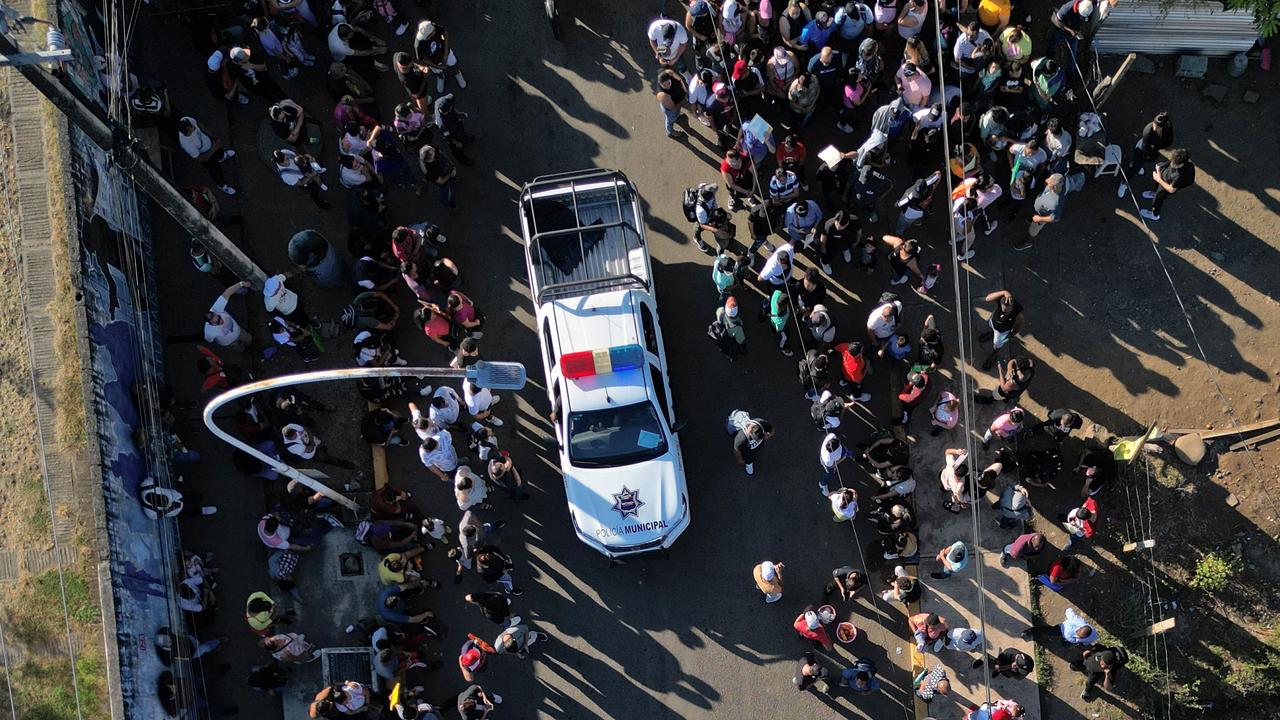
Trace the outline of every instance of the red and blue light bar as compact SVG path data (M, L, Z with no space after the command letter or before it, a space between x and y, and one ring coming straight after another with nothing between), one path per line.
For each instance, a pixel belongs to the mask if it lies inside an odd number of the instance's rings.
M563 376L570 379L620 372L640 368L644 362L644 349L636 343L597 350L574 352L561 355L560 366Z

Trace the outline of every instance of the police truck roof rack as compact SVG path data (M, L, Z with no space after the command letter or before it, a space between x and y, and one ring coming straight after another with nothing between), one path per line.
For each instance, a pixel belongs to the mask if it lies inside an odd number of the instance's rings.
M613 170L594 169L536 177L523 188L520 200L522 221L532 295L539 305L557 299L582 296L628 287L651 291L649 260L641 223L641 212L634 188L624 173Z

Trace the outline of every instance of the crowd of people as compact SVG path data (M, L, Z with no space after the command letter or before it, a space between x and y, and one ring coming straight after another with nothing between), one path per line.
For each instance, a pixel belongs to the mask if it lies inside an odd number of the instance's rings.
M206 86L232 113L260 112L273 137L259 136L283 185L301 190L321 209L330 208L332 174L318 162L326 137L337 137L337 183L345 196L351 263L319 232L303 231L289 242L293 270L269 276L259 290L232 275L201 243L191 243L191 264L226 287L206 310L196 366L203 394L212 395L254 380L254 362L291 348L303 363L314 363L343 333L351 338L351 364L362 367L403 366L395 331L407 323L453 356L449 366L464 369L479 361L485 315L460 288L461 270L447 255L444 229L428 221L401 227L387 221L387 190L395 185L419 195L431 185L442 210L457 210L453 181L460 167L473 164L465 149L474 139L458 106L467 85L447 28L433 18L411 24L395 3L340 0L329 9L306 0L245 0L209 23L197 13L191 21L196 48L207 59ZM351 473L357 465L321 436L334 431L332 408L291 386L245 398L234 406L235 434L257 453L235 452L234 465L244 477L264 480L273 499L255 530L269 554L267 574L274 583L242 598L246 632L257 636L262 660L244 670L249 688L274 695L290 684L294 669L321 657L294 605L304 604L296 573L329 533L344 533L377 554L380 592L368 599L369 617L353 619L346 631L369 645L376 682L354 676L316 689L308 711L312 718L380 716L426 720L456 711L462 718L487 718L503 699L480 683L481 674L536 655L537 645L550 639L518 611L517 561L502 549L503 513L530 497L511 452L500 448L499 395L468 380L434 386L417 377L360 379L359 394L370 406L358 425L367 446L416 447L426 475L450 484L458 511L428 513L409 490L389 482L376 487L353 521L330 492L278 470L273 461L304 467L324 465ZM220 226L239 221L219 200L245 192L225 165L237 156L196 117L176 113L156 121L184 153L204 168L213 187L194 183L189 198L205 217ZM197 633L208 633L221 603L213 555L186 554L178 595ZM218 512L181 483L170 489L151 480L138 490L145 510L154 517L194 517ZM198 707L215 716L235 714L236 707L219 704L169 671L156 682L165 709ZM476 608L479 617L459 641L455 671L436 658L451 644L432 609L445 601ZM322 63L333 114L314 114L285 90L303 87L316 63ZM226 637L199 644L192 635L163 627L155 644L194 659L223 647ZM302 275L327 294L348 292L350 301L333 321L319 315L298 288ZM382 72L394 73L401 88L391 117L382 117L372 81ZM182 423L174 412L167 433L169 459L179 465L200 460L181 443ZM458 672L469 685L460 694L441 702L439 673ZM266 323L256 327L232 312L230 302L242 295ZM446 555L452 583L428 575L427 558ZM404 284L417 306L404 314L392 295ZM356 493L369 479L358 474L340 490Z
M797 661L794 686L880 693L877 666L860 656L833 674L818 651L857 634L833 606L878 600L901 608L918 651L970 653L994 675L1025 677L1034 667L1027 647L989 652L981 632L914 609L927 588L914 569L922 560L911 431L949 436L938 483L945 511L964 513L992 498L991 520L1018 533L1002 550L1001 563L1054 555L1037 582L1056 591L1080 572L1073 545L1091 539L1100 518L1099 497L1117 471L1110 449L1090 440L1070 462L1060 448L1083 418L1064 407L1039 420L1018 403L1036 376L1037 360L1015 349L1026 310L1009 289L990 293L982 369L995 375L968 399L948 387L949 358L936 317L909 318L903 294L931 295L953 260L926 256L939 244L964 264L1003 226L1012 248L1026 251L1045 228L1062 221L1065 195L1081 190L1088 176L1074 152L1092 122L1067 59L1114 0L1072 0L1052 13L1047 52L1036 54L1030 14L1006 0L942 9L926 0L858 2L751 0L684 0L681 12L655 18L646 30L665 135L680 143L709 138L720 152L719 175L684 191L681 201L695 244L709 256L717 301L708 334L730 362L747 356L748 312L768 329L773 347L797 363L799 382L820 438L818 488L837 523L868 517L880 536L864 547L873 567L842 566L792 625L814 648ZM409 320L460 369L479 361L485 315L460 288L461 268L445 254L447 234L432 222L397 227L386 220L387 189L395 185L419 194L430 184L442 209L455 209L458 168L470 165L463 69L446 27L434 19L412 24L391 1L338 0L328 12L303 0L247 0L236 5L235 25L194 33L212 96L236 112L258 111L275 135L270 159L284 185L304 191L319 208L331 207L330 173L316 158L324 137L337 137L337 181L345 198L351 264L319 233L305 230L289 242L295 269L269 277L259 292L233 276L199 243L191 247L192 264L226 286L207 310L197 369L208 394L254 379L237 355L294 349L303 363L315 362L344 330L351 334L351 363L365 367L404 366L393 332ZM453 489L459 513L427 513L403 486L378 486L360 522L344 520L333 497L245 452L234 455L238 471L281 487L277 499L256 526L277 591L302 603L294 572L329 532L346 532L378 554L381 586L370 616L347 629L369 643L378 683L354 678L316 689L310 716L331 718L386 713L405 720L440 717L443 705L428 699L442 631L431 609L450 595L423 565L429 554L448 554L456 581L476 588L449 599L475 607L488 623L465 635L456 662L469 687L449 703L464 717L487 717L502 697L473 681L508 655L528 659L547 638L517 612L516 560L501 548L502 512L527 499L523 477L498 436L500 396L471 382L434 386L413 378L362 379L359 393L371 404L359 427L364 442L387 448L416 444L424 468ZM268 459L354 469L321 438L327 407L294 388L243 400L234 414L238 435ZM244 619L263 651L247 682L272 694L288 684L292 667L318 658L295 613L265 588L245 598ZM1166 198L1195 181L1187 150L1172 147L1172 121L1162 112L1145 128L1125 163L1129 179L1152 172L1144 218L1158 220ZM237 156L190 115L181 115L166 126L181 151L205 168L213 187L191 186L191 200L212 222L231 222L218 197L243 193L223 167ZM1057 633L1077 647L1087 687L1108 689L1125 661L1123 649L1099 646L1097 632L1072 611L1060 626L1030 628L1027 636ZM1067 465L1081 484L1081 502L1057 518L1071 541L1061 553L1033 528L1031 489L1048 483ZM213 558L188 553L179 595L198 628L208 627L218 607ZM888 286L874 290L859 278L858 290L873 301L865 323L850 331L827 300L831 281L875 276L882 257L889 270ZM726 423L738 464L751 476L774 430L768 420L736 410ZM882 430L862 444L848 439L841 418L870 410L873 373L888 378L890 409ZM150 484L139 495L154 517L214 515L195 492ZM352 295L338 322L321 319L289 283L303 274L320 288ZM980 442L990 461L971 457L957 431L969 402L999 408ZM285 91L321 62L333 112L314 115ZM936 550L934 583L965 571L976 549L961 539ZM764 560L751 573L767 604L783 599L784 563ZM393 72L401 85L391 118L381 117L370 77ZM950 690L945 668L934 664L916 678L915 693L926 702ZM165 704L232 712L202 697L186 698L169 673L158 685ZM203 643L165 626L155 645L187 645L192 657L217 650L223 639ZM969 710L975 720L1024 717L1017 703L1003 700ZM252 329L228 307L245 294L269 319ZM946 216L946 240L926 243L917 236L934 213ZM865 138L853 149L816 151L815 137ZM418 303L405 315L389 294L401 281ZM174 463L195 461L174 432L169 439ZM871 578L881 562L894 571L881 588Z
M1080 191L1105 150L1075 60L1080 44L1115 2L1074 0L1052 9L1044 51L1035 53L1031 12L999 0L943 9L922 0L875 2L686 0L682 13L659 16L648 27L657 99L668 138L685 144L708 136L721 153L719 176L684 190L681 204L699 249L713 257L711 275L718 302L707 333L730 362L747 355L748 313L753 310L781 354L797 361L799 381L819 434L819 488L836 523L868 518L881 536L864 547L870 568L838 567L823 596L804 606L792 628L815 647L799 658L793 682L802 691L823 683L863 693L879 688L874 665L860 656L834 674L816 652L853 631L827 599L838 589L841 603L855 602L864 586L891 605L901 604L918 652L966 652L993 675L1024 678L1034 667L1030 646L988 651L981 632L915 609L925 587L910 568L921 563L916 475L913 468L912 427L951 437L938 474L943 509L952 513L978 511L1017 533L1001 550L1001 565L1045 554L1047 571L1033 579L1054 592L1079 573L1078 545L1092 537L1100 518L1099 495L1117 472L1111 449L1092 437L1065 458L1063 441L1084 425L1078 412L1058 407L1041 420L1019 404L1036 375L1037 360L1016 348L1026 309L1007 288L986 295L989 329L978 336L984 348L973 360L996 377L975 383L971 407L997 406L976 451L959 437L963 400L940 370L951 366L935 317L910 320L901 292L929 297L952 258L928 258L927 246L950 248L956 264L968 262L1000 227L1014 250L1029 250L1043 229L1063 220L1065 195ZM1126 178L1140 177L1155 163L1142 217L1158 221L1164 200L1195 178L1187 150L1172 147L1172 121L1162 111L1147 125L1125 161ZM1060 629L1065 642L1081 647L1071 666L1085 674L1085 700L1100 686L1109 691L1126 658L1123 648L1103 647L1072 610ZM1068 538L1059 551L1033 525L1032 488L1050 485L1065 466L1081 486L1080 502L1053 514ZM774 429L770 421L736 409L726 423L737 463L751 476ZM863 444L849 441L840 421L851 412L871 413L869 376L876 370L888 378L890 410L880 431ZM865 324L849 329L839 322L827 295L832 280L873 300ZM967 569L978 549L959 538L937 550L929 577L938 584ZM767 560L754 565L752 577L767 604L783 599L783 562ZM915 677L916 696L927 702L951 689L945 666L936 662ZM1004 698L967 711L976 720L1024 717L1024 708ZM924 223L936 211L949 219L942 240L921 241ZM889 265L888 287L877 289L855 275L874 275L880 257ZM894 566L886 590L870 590L873 569ZM864 138L846 151L841 134ZM736 213L746 214L746 233L739 235ZM837 140L820 152L818 138ZM908 179L897 196L894 177ZM764 297L757 311L747 299Z

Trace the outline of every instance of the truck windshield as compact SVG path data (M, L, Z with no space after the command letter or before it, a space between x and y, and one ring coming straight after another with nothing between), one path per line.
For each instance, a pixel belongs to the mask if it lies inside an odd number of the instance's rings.
M636 463L664 455L667 451L667 443L655 407L648 401L621 407L571 413L568 419L569 455L572 464L581 467L612 467Z

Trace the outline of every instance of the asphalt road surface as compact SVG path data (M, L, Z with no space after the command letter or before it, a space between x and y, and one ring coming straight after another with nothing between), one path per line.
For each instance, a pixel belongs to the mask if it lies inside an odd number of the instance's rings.
M796 691L790 682L799 654L810 647L790 627L806 604L818 602L833 567L862 564L851 526L832 522L827 500L818 494L818 442L792 359L781 358L765 325L754 323L754 299L745 301L750 357L730 365L703 334L717 307L708 258L696 249L680 209L680 190L699 181L718 181L716 148L694 121L689 142L667 140L650 86L656 71L643 34L655 5L585 0L563 1L565 43L553 42L539 2L492 0L441 7L439 19L448 26L468 84L456 96L478 141L470 151L476 165L459 168L457 213L442 210L432 193L392 192L392 222L432 219L449 235L448 254L463 267L464 289L489 316L481 349L486 358L525 362L532 382L517 398L506 397L497 412L508 424L498 433L532 486L533 499L515 508L500 498L493 515L510 521L500 544L515 556L517 582L529 590L516 607L552 640L529 662L500 658L480 681L505 697L500 717L813 717L825 714L889 719L911 715L902 612L872 605L867 594L847 609L861 633L855 643L825 655L833 673L862 655L881 667L885 692L865 697ZM537 175L592 167L617 168L629 174L643 200L677 412L689 424L681 434L693 523L667 555L651 555L613 567L572 535L549 425L516 210L517 188ZM330 172L332 211L320 212L301 194L283 188L253 146L265 103L231 108L228 124L197 82L203 63L184 41L148 57L154 73L168 79L183 107L241 151L237 176L244 189L242 241L270 273L288 267L283 248L291 232L312 226L342 247L345 237L344 192ZM263 552L250 527L263 508L260 496L206 470L206 493L223 508L216 520L191 526L187 543L222 555L226 614L216 631L232 635L233 676L211 682L211 692L241 705L242 717L270 717L274 701L245 691L240 671L259 661L236 610L247 592L267 584ZM218 290L188 268L185 242L165 218L156 219L160 250L162 318L170 334L197 332L200 314ZM462 592L481 589L479 579L437 590L435 608L452 632L441 646L447 665L439 676L441 698L466 686L451 667L456 647L470 630L489 637L495 627L461 604ZM888 285L884 267L873 278L838 264L832 305L843 336L860 337L869 302ZM737 467L722 422L735 407L772 420L778 433L764 448L752 478ZM429 512L457 521L450 490L421 467L411 446L388 450L391 478L415 491ZM339 409L321 420L320 433L338 449L362 456L351 388L320 392ZM767 606L751 581L751 568L763 558L785 563L786 597ZM447 355L407 326L408 292L400 290L407 311L398 342L411 364L445 364ZM312 112L327 115L332 106L322 95L319 69L283 86ZM340 628L318 625L325 599L309 597L301 627L315 640L345 644ZM320 312L334 313L349 298L300 283L297 289ZM403 95L392 75L377 78L384 119ZM191 376L192 347L175 344L168 358L175 378ZM807 137L811 157L832 138L847 150L862 140L825 130ZM886 418L887 372L871 379L872 410ZM350 365L343 338L315 368ZM873 430L872 420L846 419L848 439L861 441ZM266 376L302 367L289 356L260 369ZM326 116L325 165L335 169L333 124ZM191 443L217 459L224 451L196 436ZM390 39L391 50L409 49L413 32ZM866 523L858 523L863 546L879 536ZM430 566L442 578L448 565L437 550ZM180 164L179 175L203 180L203 170ZM845 475L868 497L866 475ZM309 44L326 65L328 52L313 38ZM905 321L917 326L924 314L913 307ZM261 317L261 304L254 300L250 317Z

